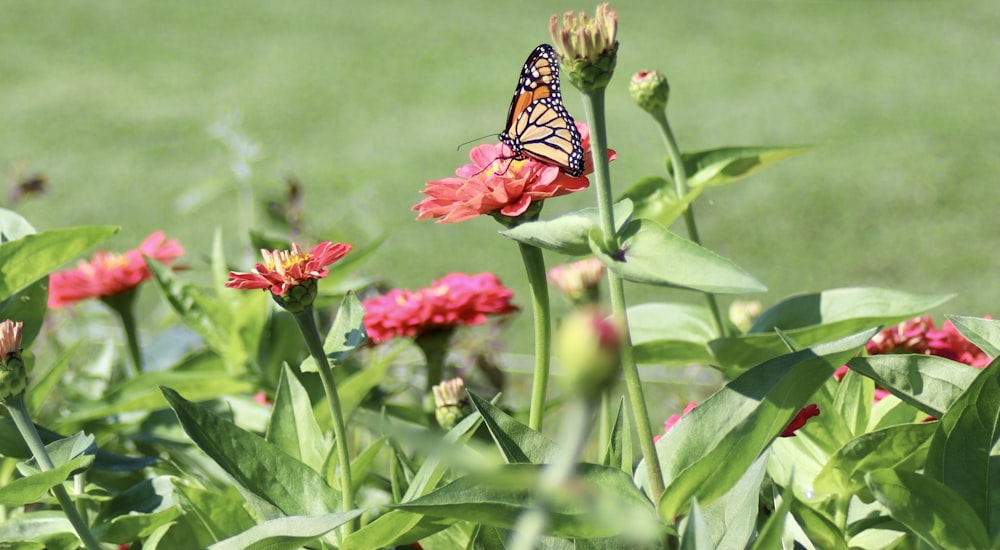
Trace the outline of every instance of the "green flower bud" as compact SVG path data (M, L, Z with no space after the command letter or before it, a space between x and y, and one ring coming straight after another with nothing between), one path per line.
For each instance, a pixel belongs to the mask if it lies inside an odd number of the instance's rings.
M22 393L26 390L28 381L25 366L21 356L22 324L8 319L0 323L0 402L5 402L10 398Z
M641 108L649 113L661 112L665 109L669 98L670 88L666 77L657 71L640 71L633 76L629 85L629 92L634 102Z
M550 32L556 49L560 55L561 68L567 79L583 92L589 92L607 87L615 68L618 45L617 38L617 15L607 3L597 6L595 18L590 20L583 12L574 18L573 12L565 12L561 27L558 23L558 17L554 14L550 20Z
M464 382L462 378L456 378L444 381L440 384L432 387L435 404L435 417L439 425L445 430L449 430L472 411L464 392Z
M280 295L272 293L272 297L276 303L289 312L293 314L300 313L310 308L315 300L318 292L318 285L316 279L306 279L288 288L286 292Z
M620 366L619 352L621 343L621 330L618 325L595 308L584 308L571 313L563 322L559 329L556 344L564 381L570 390L588 398L595 397L614 383Z

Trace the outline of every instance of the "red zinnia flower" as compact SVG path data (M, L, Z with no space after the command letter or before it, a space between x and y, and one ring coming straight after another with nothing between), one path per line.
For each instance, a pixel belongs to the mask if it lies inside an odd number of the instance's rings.
M320 243L308 252L303 252L296 243L292 243L292 251L269 251L262 248L261 252L264 262L255 264L253 272L249 273L230 272L226 287L237 289L269 289L275 296L282 296L291 288L309 280L321 279L329 274L328 266L340 259L352 249L352 245L325 241Z
M166 263L182 255L184 251L183 247L174 239L167 241L162 231L157 231L147 237L139 247L120 254L98 251L92 260L79 262L77 268L50 274L48 304L48 308L60 308L90 298L101 298L116 295L133 289L152 276L142 256L147 256Z
M476 325L484 323L489 315L505 314L517 311L517 307L509 303L514 293L504 286L496 276L490 273L471 275L453 273L433 282L429 287L414 291L395 289L384 295L366 300L363 305L365 311L364 324L369 337L376 343L382 343L398 336L413 338L424 332L464 325Z
M577 177L571 177L563 173L559 167L530 158L523 160L513 160L511 150L502 144L476 146L470 152L471 163L456 169L457 176L428 182L422 192L428 196L412 208L419 213L417 219L439 218L436 223L454 223L464 221L480 215L496 212L509 217L516 217L524 213L533 202L578 191L587 188L590 183L585 176L593 171L593 161L589 147L589 129L585 124L577 122L586 159L584 175ZM608 160L615 160L615 151L608 150Z

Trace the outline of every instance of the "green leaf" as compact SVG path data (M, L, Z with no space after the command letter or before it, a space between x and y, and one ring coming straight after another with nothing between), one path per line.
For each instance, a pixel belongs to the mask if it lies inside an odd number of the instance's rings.
M40 372L40 366L36 366L29 380L30 386L24 397L25 402L29 412L35 415L53 390L62 380L80 343L77 341L64 350L57 360L45 372Z
M874 384L871 379L865 377L849 369L838 385L834 398L833 406L837 417L843 420L846 427L852 436L860 435L866 431L874 397Z
M767 288L755 278L732 262L690 241L674 234L654 221L639 219L631 222L622 233L620 252L609 252L602 250L602 245L592 238L589 242L591 251L610 269L626 280L653 285L690 289L716 293L764 292Z
M518 242L562 253L571 256L589 255L591 251L588 242L588 236L591 231L601 229L600 219L597 208L588 208L579 211L563 215L552 220L531 222L500 232L500 234ZM614 205L614 216L619 232L631 219L633 207L631 201L625 200Z
M625 402L623 396L619 403L618 412L607 443L603 464L607 466L618 467L628 474L632 474L633 468L633 460L632 429L629 415L625 413Z
M707 348L708 343L719 336L712 315L705 306L685 303L646 303L628 308L629 327L636 361L640 363L650 363L688 365L694 363L709 363L713 359Z
M847 535L842 531L828 518L818 511L810 507L790 494L789 498L793 500L791 507L791 512L794 518L815 548L834 550L849 550L846 541Z
M712 542L711 533L701 509L696 499L691 502L690 508L683 527L680 534L679 546L680 550L706 550L717 548Z
M551 461L556 455L558 450L556 444L544 435L519 422L509 415L469 390L473 404L482 416L484 422L507 463L528 463L539 464Z
M927 476L907 471L881 470L866 474L866 483L879 502L887 509L892 517L902 523L931 547L946 550L960 548L988 548L990 540L977 514L962 497L940 482Z
M94 460L94 454L85 454L60 464L49 471L34 473L26 477L13 480L0 488L0 505L9 506L20 506L41 501L45 496L49 489L64 482L75 473L85 470Z
M938 306L948 300L953 295L919 295L878 288L842 288L788 298L763 312L746 335L715 340L708 345L717 360L724 368L743 369L786 352L787 348L781 337L774 333L775 328L781 329L788 337L805 346L842 337L873 326L895 324Z
M789 515L793 500L792 491L786 488L782 493L781 502L768 518L750 546L749 550L766 550L783 547L782 540L785 529L786 518Z
M350 470L352 474L352 478L353 488L355 492L363 486L379 452L385 445L386 439L383 437L376 440L352 460ZM331 486L339 486L339 482L335 483L335 480L328 475L328 479ZM335 449L331 449L330 456L336 456Z
M175 505L173 479L168 476L161 476L145 479L117 494L109 502L105 503L94 523L106 526L101 535L102 540L120 544L129 542L148 535L161 527L180 521L181 512Z
M206 533L211 539L207 541L201 541L202 546L215 542L244 531L254 526L255 522L246 508L246 501L236 488L230 485L215 487L211 490L202 489L184 480L172 479L174 494L178 506L187 520L195 530Z
M630 477L619 469L591 464L579 464L575 478L570 482L574 491L558 493L548 508L549 534L562 537L594 538L622 535L646 535L655 524L655 516L651 504L635 486ZM496 471L462 477L427 495L413 501L395 505L395 509L420 513L435 517L466 520L494 527L512 528L521 514L533 507L531 496L539 485L539 474L546 466L530 464L506 464Z
M920 354L887 354L850 359L848 364L851 369L871 378L879 385L909 404L937 418L941 418L953 404L972 384L981 371L970 366L940 357Z
M324 435L313 415L309 395L290 368L285 363L276 390L272 409L265 436L265 440L317 471L321 469L327 452Z
M815 479L814 486L816 491L836 494L840 498L848 498L862 490L865 484L864 475L875 470L890 468L904 469L912 471L922 469L931 437L938 427L933 424L923 423L897 425L863 434L849 442L830 459Z
M344 513L338 513L284 517L269 520L233 537L224 540L210 546L211 550L292 550L300 548L305 544L319 538L360 515L364 510L354 510Z
M80 540L71 524L61 510L41 510L17 515L11 515L4 522L0 522L0 540L5 550L77 550L80 544Z
M50 461L56 466L72 461L84 455L95 456L97 451L95 436L82 432L47 443L45 447ZM24 475L33 475L41 471L35 458L17 465L18 470Z
M367 342L367 335L364 328L364 310L355 294L349 293L343 300L334 321L333 325L328 333L324 343L324 351L334 367L341 364L349 353ZM303 361L301 368L302 372L317 372L314 360L310 357Z
M688 179L688 186L693 188L726 184L751 175L766 167L791 157L810 151L813 147L727 147L682 154L682 160ZM667 170L672 171L668 158Z
M752 535L756 530L761 486L767 472L768 457L770 453L764 453L745 471L737 483L724 495L702 508L705 521L712 540L712 548L745 548Z
M340 501L339 492L327 485L324 479L315 471L254 434L247 432L227 421L184 399L174 390L164 387L162 391L185 431L200 448L241 485L251 492L289 515L325 514L337 509Z
M928 454L925 471L928 476L942 482L969 505L981 524L985 526L991 538L1000 537L1000 437L1000 360L995 360L980 372L976 379L941 419L938 431L934 434Z
M683 198L678 198L676 189L670 181L661 177L645 177L635 183L623 194L619 200L631 200L635 206L634 218L644 218L653 220L668 228L703 191L705 187L696 187L689 190Z
M21 238L25 236L35 234L37 231L24 217L11 210L0 208L0 243L4 243Z
M0 244L0 297L5 298L17 293L80 254L115 235L120 228L111 226L82 226L45 231Z
M90 401L76 407L61 420L66 423L75 423L130 412L163 409L167 404L159 390L160 385L176 388L196 400L204 400L226 395L253 392L254 386L248 382L220 372L193 372L159 371L157 372L146 372L127 380L111 389L98 400Z
M693 497L705 506L723 495L740 479L744 472L784 429L815 392L831 377L834 369L863 346L875 331L871 330L836 341L775 358L749 370L732 381L691 411L656 443L667 488L659 499L660 517L669 522L686 511Z
M945 315L953 324L967 339L978 347L991 358L996 359L1000 354L1000 320L949 315Z
M29 349L40 331L47 311L48 285L48 276L44 276L0 302L0 319L9 319L22 322L22 349Z

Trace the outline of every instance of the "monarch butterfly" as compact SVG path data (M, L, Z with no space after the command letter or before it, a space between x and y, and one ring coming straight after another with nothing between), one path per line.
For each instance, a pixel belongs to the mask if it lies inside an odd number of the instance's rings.
M577 177L583 174L585 166L581 137L570 114L566 110L562 102L559 79L559 66L554 49L550 45L542 44L535 48L523 66L510 106L505 129L499 136L500 141L512 150L512 159L521 160L530 157L542 162L558 166L570 176Z

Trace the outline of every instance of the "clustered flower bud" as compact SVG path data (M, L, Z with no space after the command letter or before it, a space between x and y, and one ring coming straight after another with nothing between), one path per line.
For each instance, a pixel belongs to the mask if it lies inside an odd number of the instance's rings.
M575 311L563 320L558 333L556 342L563 378L569 389L586 398L594 397L614 383L620 367L619 352L622 338L620 326L614 320L610 319L595 307L586 307Z
M464 382L462 378L453 378L432 387L435 404L435 416L438 423L444 430L449 430L472 411L464 391Z
M729 307L729 317L733 324L745 333L747 332L762 312L762 305L760 301L750 301L734 300Z
M664 75L657 71L640 71L633 76L629 84L629 92L634 102L641 108L650 113L656 113L664 111L668 102L670 91L669 83Z
M599 296L599 286L606 272L606 266L594 257L578 261L555 266L548 271L547 276L549 282L566 295L574 304L591 303L597 303Z
M21 357L22 322L15 322L8 319L0 323L0 402L5 402L9 399L23 393L27 387L27 376L25 366Z
M554 14L550 20L550 32L556 49L560 55L561 65L567 78L579 89L584 92L606 88L615 68L618 47L617 36L617 15L606 2L597 7L595 18L591 20L582 12L575 18L572 12L566 12L562 19L562 27L558 23L558 17Z
M306 279L291 287L282 295L272 293L272 297L275 302L284 309L293 314L300 313L310 308L315 300L318 293L318 283L316 279Z

